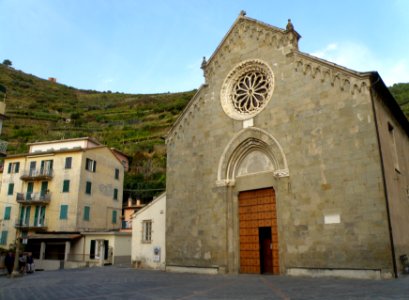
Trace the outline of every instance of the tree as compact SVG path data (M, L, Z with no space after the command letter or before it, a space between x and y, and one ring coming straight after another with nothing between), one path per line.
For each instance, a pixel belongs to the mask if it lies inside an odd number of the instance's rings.
M12 64L11 60L7 59L5 59L2 64L8 66L8 67L12 66Z

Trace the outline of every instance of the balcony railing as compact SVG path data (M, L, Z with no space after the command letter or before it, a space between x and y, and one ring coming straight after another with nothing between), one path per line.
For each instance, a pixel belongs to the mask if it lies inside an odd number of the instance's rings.
M16 200L19 203L24 205L24 204L28 205L43 204L49 204L51 200L51 193L44 193L39 192L35 193L17 193Z
M122 229L132 229L132 221L122 221Z
M47 229L47 223L46 219L41 219L41 218L35 221L31 221L23 219L21 220L17 220L15 224L15 227L21 229L39 229L43 230Z
M51 180L53 176L53 170L51 169L42 168L40 169L35 169L25 170L22 174L20 178L20 179L25 180Z

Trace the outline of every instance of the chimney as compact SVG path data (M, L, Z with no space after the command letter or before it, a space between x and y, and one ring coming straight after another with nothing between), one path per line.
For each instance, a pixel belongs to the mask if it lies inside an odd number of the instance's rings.
M132 199L130 196L128 199L128 207L131 207L132 205Z
M141 200L139 199L137 199L136 206L139 206L137 207L141 206Z

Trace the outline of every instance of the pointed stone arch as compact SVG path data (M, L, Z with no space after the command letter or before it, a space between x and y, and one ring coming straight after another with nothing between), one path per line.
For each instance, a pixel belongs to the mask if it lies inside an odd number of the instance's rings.
M250 127L241 130L231 139L225 148L219 160L216 185L223 186L234 185L235 179L239 168L244 159L253 151L258 151L267 157L271 163L272 169L275 177L285 177L289 176L287 161L281 146L277 140L270 134L266 131L258 128Z

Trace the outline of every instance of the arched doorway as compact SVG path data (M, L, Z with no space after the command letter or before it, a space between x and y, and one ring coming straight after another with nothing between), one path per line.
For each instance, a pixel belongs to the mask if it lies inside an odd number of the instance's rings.
M240 269L240 273L246 273L279 274L279 269L278 232L277 227L276 204L274 188L267 188L258 190L244 191L239 193L238 201L239 211Z
M260 273L279 274L280 270L279 249L279 233L280 223L277 219L277 211L280 207L276 197L288 191L288 182L289 172L285 156L281 146L275 138L267 132L260 128L245 128L236 134L227 145L219 161L216 185L225 190L227 226L227 258L226 265L229 272L250 273Z

